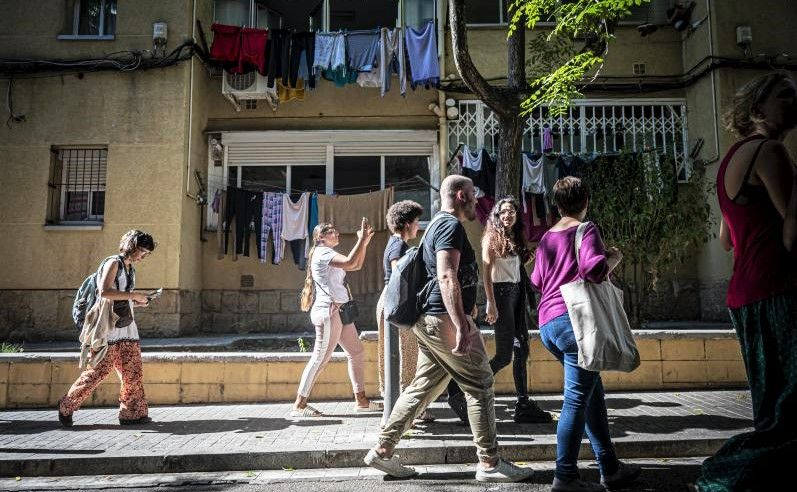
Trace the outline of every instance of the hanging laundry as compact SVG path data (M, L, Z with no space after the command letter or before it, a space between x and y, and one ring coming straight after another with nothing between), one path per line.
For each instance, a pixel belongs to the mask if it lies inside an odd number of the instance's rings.
M578 156L571 154L561 154L559 162L559 173L558 175L560 179L567 176L581 176L582 170L585 164L585 162Z
M318 195L318 219L321 223L326 222L334 224L338 231L343 234L353 233L360 229L362 217L366 217L375 232L387 229L386 218L387 211L394 200L394 191L392 187L384 190L352 195L336 195L332 196Z
M299 78L297 85L295 88L285 86L281 80L278 81L276 86L278 98L280 103L283 103L295 100L299 101L303 101L305 97L305 81Z
M223 259L225 255L225 210L227 194L226 190L217 190L218 202L217 206L215 208L217 215L216 229L217 243L218 248L217 253L217 259ZM216 201L214 196L214 198L214 204Z
M382 84L380 76L380 72L379 68L375 68L368 72L362 72L358 73L357 77L356 82L360 87L367 88L381 88Z
M559 176L559 156L555 154L543 154L541 161L542 161L543 171L543 181L545 189L546 203L548 210L553 210L553 187Z
M552 151L554 146L553 141L552 127L546 125L543 128L543 152L548 152Z
M346 34L347 65L350 70L357 72L370 72L376 65L379 54L379 44L380 34L378 30L363 30L361 31L351 31Z
M283 240L289 242L294 261L299 266L300 270L304 270L305 261L306 240L308 236L308 232L307 228L309 211L310 193L303 193L295 204L291 199L289 194L283 194L283 208L282 235Z
M399 89L402 96L406 95L407 77L405 59L405 48L403 38L403 31L399 28L392 30L383 27L380 31L380 54L379 69L381 85L381 95L383 96L390 90L392 74L394 73L399 76Z
M543 171L542 160L539 156L535 159L533 155L524 151L522 154L523 176L522 187L524 191L539 194L545 193L545 187L543 177Z
M211 27L214 37L210 51L210 57L219 62L229 71L237 71L241 45L241 28L237 26L232 26L215 23Z
M313 231L316 226L319 222L318 217L318 193L312 193L309 198L308 213L308 238L312 238ZM309 254L309 240L306 248L305 255Z
M322 77L334 83L336 87L341 88L348 84L353 84L357 82L358 72L349 70L344 66L331 70L326 70L322 71Z
M411 27L407 27L405 31L405 40L411 75L411 86L414 90L418 85L423 85L427 88L439 86L440 76L440 71L434 21L429 21L418 31Z
M271 29L269 35L269 41L267 49L267 64L268 68L267 75L268 76L267 87L271 88L275 87L276 79L282 79L287 81L289 79L290 57L290 31L282 29Z
M524 193L524 201L531 204L522 214L525 239L531 242L538 242L550 227L547 221L541 220L536 216L541 208L545 208L544 204L539 202L539 198L542 198L542 195L536 195L529 193Z
M297 88L297 80L304 80L307 86L311 89L315 88L315 78L311 76L313 73L313 67L315 51L315 32L304 32L293 34L291 42L290 53L290 66L289 83L289 87Z
M483 196L478 198L475 210L476 212L477 219L483 227L486 225L491 211L496 201L493 197Z
M266 75L266 49L268 37L268 31L263 29L251 28L241 28L241 46L238 64L238 73L246 73L255 70L262 75Z
M262 194L236 188L229 188L227 198L227 209L225 215L225 254L228 250L228 236L233 217L235 221L235 253L249 257L250 237L254 231L256 241L258 258L260 258L261 240Z
M274 192L264 192L261 197L262 203L262 218L261 234L259 246L259 256L261 263L266 263L268 238L271 234L273 245L272 264L277 265L281 262L284 250L284 243L282 239L283 219L283 194Z
M313 66L318 73L324 70L335 70L341 68L345 69L346 63L346 47L345 36L341 33L319 33L315 34L315 40Z
M216 190L213 197L211 204L211 208L213 212L213 213L218 214L220 210L220 203L222 192L222 190Z
M495 182L496 164L489 155L485 149L475 152L471 152L467 146L463 146L462 151L462 174L472 180L475 186L481 190L487 196L494 196L495 192Z

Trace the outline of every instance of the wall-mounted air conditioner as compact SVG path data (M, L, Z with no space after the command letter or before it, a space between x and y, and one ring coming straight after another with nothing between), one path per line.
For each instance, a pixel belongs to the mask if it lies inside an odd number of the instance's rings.
M254 71L244 74L237 74L224 71L222 79L222 94L233 96L238 100L258 99L262 99L266 98L269 91L267 88L267 78Z

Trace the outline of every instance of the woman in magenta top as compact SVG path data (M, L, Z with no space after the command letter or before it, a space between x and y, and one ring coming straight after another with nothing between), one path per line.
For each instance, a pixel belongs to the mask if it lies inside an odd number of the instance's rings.
M783 144L784 137L797 125L797 88L789 73L775 72L753 79L736 94L731 112L727 116L729 128L741 137L729 150L719 166L717 177L717 194L721 212L720 241L726 251L733 251L734 265L727 296L730 317L738 335L749 381L754 413L754 431L734 436L712 457L704 462L701 477L696 484L700 491L775 490L781 487L769 486L784 475L797 455L797 304L794 247L797 236L797 174L794 163Z
M557 428L557 455L555 475L552 488L552 492L600 492L606 488L616 488L633 481L640 473L640 466L620 462L617 458L609 433L606 405L600 373L582 369L578 364L578 349L572 325L559 286L580 279L597 283L604 281L623 256L615 247L607 251L597 228L592 223L586 227L577 262L575 256L574 244L576 231L585 218L588 204L588 189L579 178L569 176L557 181L553 188L553 200L562 218L543 236L538 246L531 281L533 286L542 293L538 308L541 342L564 365L564 400ZM601 484L580 480L577 461L580 446L585 430L593 449L601 471Z

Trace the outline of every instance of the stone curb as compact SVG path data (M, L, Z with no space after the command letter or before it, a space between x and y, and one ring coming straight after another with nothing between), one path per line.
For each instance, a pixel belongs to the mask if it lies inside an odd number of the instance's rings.
M44 455L30 455L22 459L2 459L0 454L0 476L9 477L62 476L73 475L78 471L82 475L143 474L259 470L342 468L363 467L362 460L369 448L358 445L349 448L333 448L318 450L289 448L259 452L240 452L216 450L188 450L184 453L171 453L163 455L151 453L121 453L108 457L90 456L85 457ZM668 458L712 455L725 441L724 437L686 440L617 440L614 445L620 458ZM425 465L471 463L475 461L475 451L471 442L463 441L425 440L421 443L410 439L401 444L398 451L404 464ZM550 461L556 459L556 443L525 442L501 445L501 456L516 461ZM588 443L582 443L580 459L592 459L592 452Z

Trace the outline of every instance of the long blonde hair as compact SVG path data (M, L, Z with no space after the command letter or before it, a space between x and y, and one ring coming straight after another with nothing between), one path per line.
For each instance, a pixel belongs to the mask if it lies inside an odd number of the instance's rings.
M314 302L314 281L312 275L312 259L316 246L318 246L322 236L335 227L329 223L320 223L313 228L312 237L312 246L308 254L308 264L306 268L306 276L303 288L300 297L300 309L305 312L310 310Z

